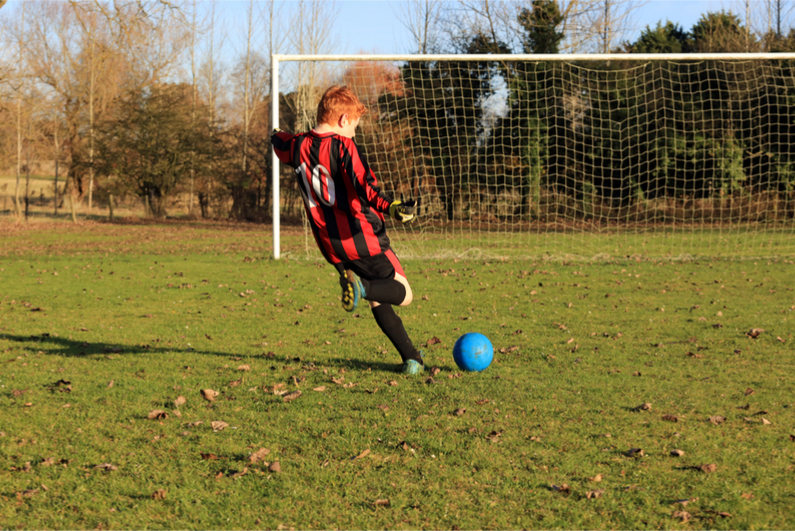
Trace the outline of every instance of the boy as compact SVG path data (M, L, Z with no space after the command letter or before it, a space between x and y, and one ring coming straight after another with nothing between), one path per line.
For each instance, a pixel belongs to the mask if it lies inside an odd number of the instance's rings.
M425 369L422 357L413 345L393 305L406 306L412 302L412 291L399 261L392 250L385 230L384 215L388 214L403 224L414 220L414 202L395 201L380 191L376 178L353 139L360 119L368 110L347 86L334 85L327 89L319 103L317 113L317 126L311 131L294 135L275 129L270 140L280 161L296 169L296 175L314 237L322 254L339 271L343 308L350 312L356 308L360 299L368 300L377 324L397 349L403 361L401 372L405 374L419 374Z

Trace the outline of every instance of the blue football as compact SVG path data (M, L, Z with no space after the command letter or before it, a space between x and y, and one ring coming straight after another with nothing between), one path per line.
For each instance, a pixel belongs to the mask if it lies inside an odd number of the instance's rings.
M493 347L490 341L485 335L474 332L463 334L456 342L453 349L453 356L455 362L459 368L465 371L477 372L485 370L489 366L493 359Z

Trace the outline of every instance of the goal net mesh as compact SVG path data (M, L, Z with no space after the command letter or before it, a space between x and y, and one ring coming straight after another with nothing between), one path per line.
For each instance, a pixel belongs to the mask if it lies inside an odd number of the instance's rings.
M473 61L463 57L455 61L355 61L328 64L325 79L349 85L370 109L361 121L356 138L383 190L399 199L418 201L418 220L411 225L390 227L393 244L404 256L425 257L597 258L782 257L795 255L795 60L589 61ZM325 86L309 91L303 108L313 110ZM296 187L287 179L284 188Z

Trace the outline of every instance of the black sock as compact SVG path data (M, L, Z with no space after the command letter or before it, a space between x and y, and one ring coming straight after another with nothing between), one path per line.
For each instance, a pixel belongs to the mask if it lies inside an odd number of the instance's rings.
M376 302L392 305L400 305L405 300L406 294L406 289L404 285L396 280L370 280L360 279L366 293L365 299Z
M401 320L391 305L383 304L371 309L378 325L384 333L390 340L398 351L403 361L414 359L422 364L422 359L412 343L405 329Z

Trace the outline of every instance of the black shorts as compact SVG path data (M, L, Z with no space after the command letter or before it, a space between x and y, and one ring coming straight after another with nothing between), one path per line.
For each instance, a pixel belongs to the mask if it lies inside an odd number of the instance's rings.
M335 264L335 266L341 274L348 268L361 278L368 280L390 280L395 278L396 272L405 278L405 274L401 265L397 257L390 248L387 251L378 255L364 258L357 260Z

